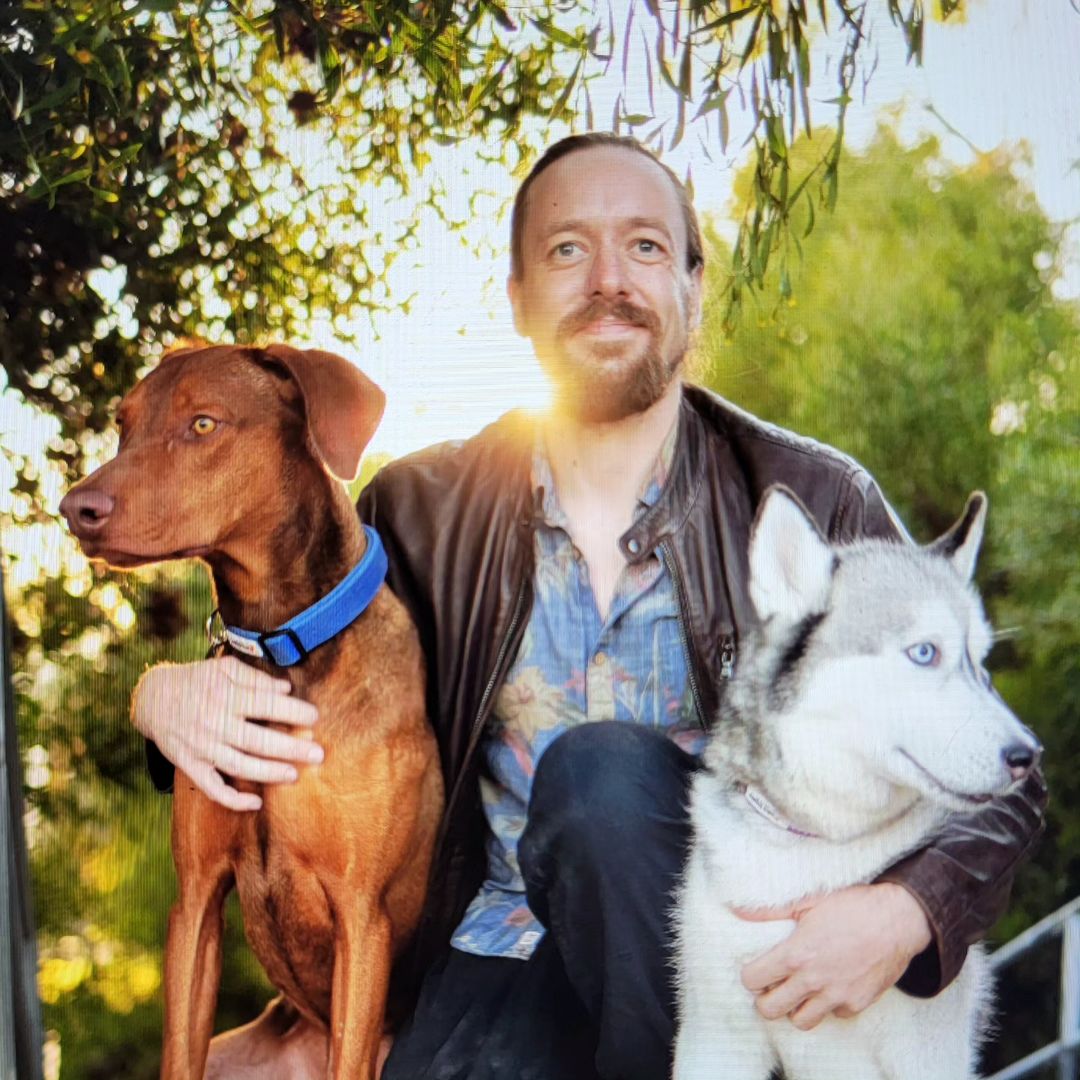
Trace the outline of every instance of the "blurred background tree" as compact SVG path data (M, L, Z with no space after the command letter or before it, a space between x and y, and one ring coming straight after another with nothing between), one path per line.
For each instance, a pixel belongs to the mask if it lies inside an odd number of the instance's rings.
M1079 891L1076 781L1064 771L1077 738L1076 593L1077 313L1052 293L1061 239L1022 185L1008 154L982 154L970 168L951 166L930 142L907 150L886 129L866 153L843 156L843 117L873 56L874 19L920 57L924 5L882 0L738 0L611 9L542 0L525 8L437 0L349 3L123 0L0 3L0 359L0 529L15 622L17 696L41 951L41 995L65 1079L156 1076L160 1030L160 955L174 879L167 850L169 802L149 792L140 743L125 722L127 695L148 663L201 657L209 593L201 571L183 566L116 577L90 570L55 525L61 487L114 449L107 419L120 394L177 338L300 338L320 318L342 335L379 311L408 315L416 297L389 289L393 260L416 249L418 214L429 207L458 229L465 223L449 197L448 150L482 147L479 164L520 172L555 131L609 126L668 151L697 118L720 150L741 117L750 136L734 214L743 225L730 246L711 231L709 317L699 353L707 381L749 409L842 447L871 467L917 537L926 539L953 518L972 486L991 493L990 535L979 574L997 625L1012 629L994 652L999 686L1045 741L1054 796L1049 839L1020 881L1006 936ZM219 1028L253 1017L269 989L245 950L232 907ZM647 86L647 110L619 95L611 116L594 117L590 77L615 64ZM836 66L814 73L834 127L810 129L811 42L836 39ZM930 13L955 17L956 3L940 0ZM367 460L361 482L384 460Z

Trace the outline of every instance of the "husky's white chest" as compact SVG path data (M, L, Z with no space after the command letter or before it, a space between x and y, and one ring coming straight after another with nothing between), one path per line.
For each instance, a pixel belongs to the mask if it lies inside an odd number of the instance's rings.
M677 907L679 1018L674 1080L765 1080L780 1066L787 1080L967 1080L974 1076L974 1051L978 1041L986 979L984 958L974 950L957 980L934 999L916 999L892 989L866 1011L851 1019L829 1018L808 1033L795 1028L786 1018L769 1022L757 1013L754 996L741 984L741 968L787 938L796 925L790 920L750 921L738 918L731 909L732 902L748 907L785 904L814 891L831 891L864 879L877 868L864 865L880 855L870 850L851 852L847 864L850 876L843 880L842 859L824 858L816 868L811 845L793 837L787 858L783 854L784 845L762 844L743 818L697 796L690 804L696 834Z

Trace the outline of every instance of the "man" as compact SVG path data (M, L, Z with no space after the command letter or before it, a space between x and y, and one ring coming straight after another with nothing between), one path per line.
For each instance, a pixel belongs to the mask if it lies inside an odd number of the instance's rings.
M700 232L685 190L675 176L633 140L592 134L563 140L541 157L514 202L510 296L517 329L530 339L555 388L555 408L536 428L513 414L461 446L426 451L385 468L363 494L359 512L380 531L391 561L390 584L413 612L428 659L430 711L446 769L448 807L411 971L422 981L416 1006L399 1033L382 1074L389 1080L597 1077L660 1080L668 1074L674 1029L667 912L687 844L685 794L707 727L722 726L723 691L752 611L746 591L747 532L763 490L782 481L799 495L831 539L902 536L874 483L856 464L833 451L763 424L681 379L690 336L700 319L703 261ZM792 937L742 971L762 1013L809 1028L830 1012L852 1015L898 981L909 993L934 994L957 973L968 944L987 930L1006 903L1013 868L1037 837L1045 792L1037 775L1022 790L958 824L873 884L849 889L802 908ZM279 718L283 695L254 671L249 685L261 700L246 706L214 677L212 664L149 673L135 701L134 723L184 766L186 755L212 763L218 746L250 746L247 717ZM307 760L312 744L296 739L269 761L245 754L236 775L268 782L288 779L290 759ZM205 680L217 721L186 741L177 732L199 723L182 704L196 678Z

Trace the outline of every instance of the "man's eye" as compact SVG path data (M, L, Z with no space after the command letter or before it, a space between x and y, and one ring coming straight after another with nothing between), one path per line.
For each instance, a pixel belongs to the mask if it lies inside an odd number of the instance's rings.
M645 254L652 254L660 251L660 245L654 240L642 238L637 241L638 249Z
M568 257L573 255L577 250L577 244L574 242L567 241L557 244L553 252L560 257Z

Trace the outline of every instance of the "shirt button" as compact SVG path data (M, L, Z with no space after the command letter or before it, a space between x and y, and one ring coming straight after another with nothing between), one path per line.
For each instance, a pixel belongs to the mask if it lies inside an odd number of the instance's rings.
M596 666L603 666L606 662L607 658L605 652L598 652L595 656L593 661Z
M627 547L631 554L636 555L641 551L641 542L635 538L631 538L627 543Z

